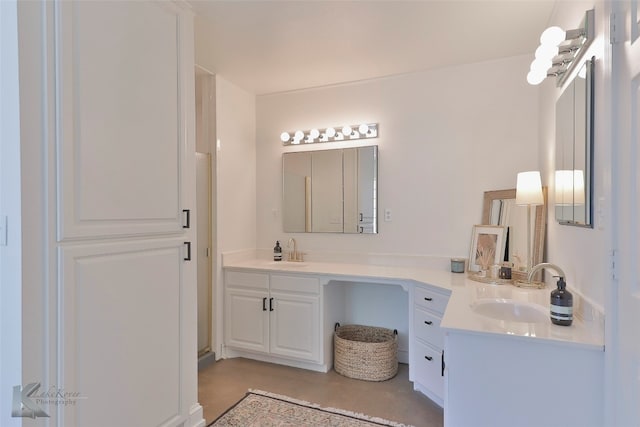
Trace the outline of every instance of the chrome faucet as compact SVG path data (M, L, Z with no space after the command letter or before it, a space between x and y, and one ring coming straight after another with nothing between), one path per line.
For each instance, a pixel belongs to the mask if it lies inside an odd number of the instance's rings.
M533 277L539 270L546 269L552 269L556 271L558 275L566 279L566 277L564 271L558 266L554 264L550 263L540 263L531 268L531 269L528 274L527 281L527 282L531 283Z
M297 262L302 262L303 260L302 253L298 253L297 248L296 240L293 238L288 239L287 247L290 248L293 246L293 250L289 249L288 260L288 261Z

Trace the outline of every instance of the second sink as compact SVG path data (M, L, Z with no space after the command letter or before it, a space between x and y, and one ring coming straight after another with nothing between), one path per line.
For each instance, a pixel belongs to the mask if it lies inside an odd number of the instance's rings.
M477 313L484 316L496 319L514 322L533 323L540 323L549 321L549 314L548 309L536 303L496 298L498 299L482 299L478 300L471 305L472 310Z

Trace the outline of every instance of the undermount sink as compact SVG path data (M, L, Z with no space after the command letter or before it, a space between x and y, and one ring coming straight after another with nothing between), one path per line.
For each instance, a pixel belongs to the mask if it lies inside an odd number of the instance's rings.
M288 268L291 267L305 267L307 264L305 262L293 261L288 261L282 260L284 261L273 261L269 262L269 265L275 265Z
M533 323L549 322L549 313L547 309L541 305L535 303L506 299L480 299L471 305L472 310L476 313L484 316L496 319L514 322Z

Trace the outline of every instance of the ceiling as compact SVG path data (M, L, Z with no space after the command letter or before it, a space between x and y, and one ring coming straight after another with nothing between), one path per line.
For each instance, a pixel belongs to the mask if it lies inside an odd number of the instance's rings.
M252 93L264 94L337 84L460 64L477 62L525 54L534 54L540 34L548 24L556 0L510 0L488 1L483 0L413 1L390 0L384 1L332 1L278 0L244 1L195 0L190 2L196 14L196 44L200 57L208 69ZM528 70L522 70L523 80Z

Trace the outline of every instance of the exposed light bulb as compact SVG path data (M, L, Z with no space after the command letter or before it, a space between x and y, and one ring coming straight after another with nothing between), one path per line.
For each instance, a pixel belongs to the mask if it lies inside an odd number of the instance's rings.
M294 137L294 141L299 141L303 139L304 137L304 133L301 131L299 130L295 132Z
M352 129L351 127L347 125L342 128L342 134L346 137L351 135L352 133Z
M559 27L553 26L546 29L541 35L540 39L540 43L544 45L557 45L566 39L566 32Z
M540 45L535 52L535 59L551 59L559 54L559 49L557 45Z
M546 73L537 71L535 70L531 70L527 75L527 82L532 85L537 85L541 83L546 77Z
M546 74L547 70L549 70L553 65L551 59L535 59L532 63L529 70L544 73Z
M300 144L301 139L300 141L300 139L296 139L294 138L291 142L292 145L296 145Z
M314 140L318 138L320 134L319 130L317 129L311 129L309 135L312 140Z
M288 142L291 138L290 134L287 132L283 132L282 134L281 132L280 138L282 142Z
M366 124L360 124L359 129L358 127L358 132L363 135L365 135L367 134L369 130L369 126Z
M325 129L325 134L328 138L332 138L335 137L336 133L336 130L332 127Z

